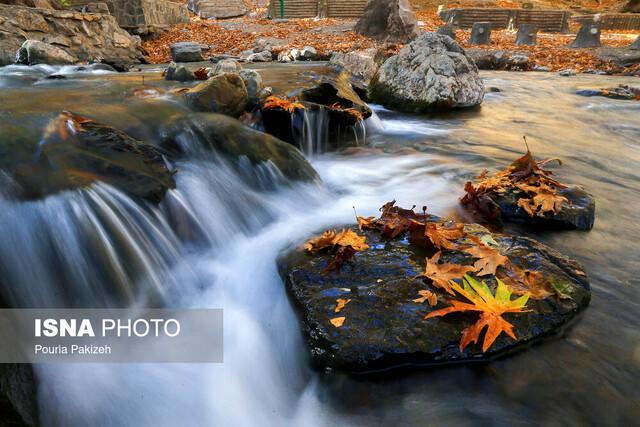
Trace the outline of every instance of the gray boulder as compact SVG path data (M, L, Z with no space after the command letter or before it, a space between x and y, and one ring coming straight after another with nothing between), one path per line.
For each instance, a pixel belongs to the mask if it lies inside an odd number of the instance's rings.
M242 71L242 66L239 62L234 59L223 59L216 63L215 67L211 71L209 77L224 73L236 73Z
M420 113L477 106L481 104L484 96L484 86L474 62L456 42L449 37L431 33L425 33L401 50L398 55L392 56L382 65L370 85L370 98L377 103L400 110Z
M243 80L238 74L232 73L223 73L214 76L190 89L184 94L188 106L194 111L207 112L214 112L236 117L240 116L246 109L248 105L248 96L247 89Z
M465 50L469 57L472 58L478 68L482 70L496 70L519 71L525 71L530 68L528 56L509 51L477 48L470 48Z
M416 38L418 34L417 22L408 0L370 0L366 6L362 16L358 21L354 29L358 33L375 39L382 42L401 43L407 43Z
M51 44L35 40L27 40L22 45L16 54L16 63L27 65L45 64L54 65L64 65L73 64L78 62L78 58L68 53L64 50Z
M331 56L329 64L344 69L355 76L362 79L367 86L385 60L385 54L383 50L376 48L370 48L363 50L353 51L345 53L336 52Z
M180 43L175 43L170 46L171 51L171 55L174 62L200 62L204 60L202 56L202 49L200 44L191 42L178 42Z
M165 71L165 79L171 81L175 81L184 82L196 80L194 73L183 65L178 65L172 62Z
M629 46L629 49L634 50L640 50L640 36L638 36L634 42Z
M300 52L300 59L303 60L314 60L318 59L318 55L317 51L314 47L310 46L305 46Z
M273 58L272 59L272 55L271 51L266 50L261 52L255 53L251 53L251 54L247 56L245 60L248 62L271 62Z
M239 74L245 84L248 96L248 100L249 106L255 106L264 98L267 93L264 88L263 81L261 75L257 71L253 70L242 70Z

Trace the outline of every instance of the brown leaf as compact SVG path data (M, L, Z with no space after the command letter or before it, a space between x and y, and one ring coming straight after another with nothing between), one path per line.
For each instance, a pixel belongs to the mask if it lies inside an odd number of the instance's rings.
M431 291L427 290L421 290L417 293L422 296L413 300L413 302L419 303L423 303L427 300L431 306L433 306L437 305L438 301L437 295Z
M356 251L353 247L349 246L339 246L339 247L334 256L328 263L321 273L323 275L329 274L330 272L334 272L338 273L341 269L344 264L352 259Z
M466 273L475 271L474 266L465 266L457 264L452 264L446 263L442 264L438 264L442 252L438 252L431 258L426 258L426 263L424 276L432 280L433 285L444 290L450 294L454 295L450 285L452 279L461 279Z
M505 264L510 260L505 256L501 255L498 250L484 244L481 240L474 236L470 236L470 238L475 244L475 245L463 248L461 249L465 252L478 259L474 264L475 271L478 276L492 275L496 275L496 269L500 266Z

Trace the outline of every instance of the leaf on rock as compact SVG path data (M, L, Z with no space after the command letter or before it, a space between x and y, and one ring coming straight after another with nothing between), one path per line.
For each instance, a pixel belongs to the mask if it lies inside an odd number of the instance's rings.
M327 230L320 236L314 239L309 240L304 246L304 249L309 252L315 252L334 246L335 242L336 232L335 230Z
M456 264L452 264L446 263L442 264L438 264L442 252L438 252L431 258L426 258L426 265L424 274L424 277L431 279L433 285L444 290L450 294L455 295L450 285L453 279L460 279L467 273L475 271L474 266L467 266Z
M464 228L464 224L460 223L455 224L451 227L447 227L443 224L427 223L425 233L437 249L454 249L457 245L452 242L465 236Z
M550 281L546 279L542 273L537 271L523 270L509 263L499 277L513 292L519 295L529 295L531 299L543 300L554 294Z
M351 299L344 299L340 298L336 300L336 304L337 303L335 310L336 313L340 312L350 301L351 303Z
M304 248L309 252L317 252L335 246L350 246L357 251L362 251L368 249L369 247L366 243L366 236L360 236L350 229L344 229L340 232L336 232L335 230L327 230L320 236L305 243Z
M321 273L323 275L329 274L330 272L334 272L338 273L341 269L344 264L352 259L356 251L353 247L349 246L339 246L334 256L328 263Z
M478 281L466 274L463 280L463 289L456 283L452 281L451 288L472 303L468 303L455 300L451 301L452 306L428 313L424 319L442 316L452 313L474 311L480 312L480 319L473 325L463 330L459 347L461 352L471 343L477 343L482 331L487 327L481 351L486 352L491 346L497 337L503 332L514 339L518 339L513 331L513 326L501 316L506 313L521 313L527 311L525 306L530 296L524 295L511 301L511 292L503 282L497 279L497 287L494 295L485 283Z
M573 291L572 287L567 283L563 282L559 283L554 280L550 281L551 286L555 293L558 299L572 299L571 295Z
M203 67L204 68L199 68L194 71L194 75L197 81L198 80L207 80L209 71L208 69Z
M342 326L343 325L345 320L346 320L346 317L342 316L344 317L338 317L330 319L330 323L335 327L337 328Z
M376 224L375 217L366 217L356 216L359 231L363 231L365 229L374 229L376 228Z
M270 109L281 109L290 113L294 113L298 109L304 109L304 106L298 102L294 100L292 101L288 99L284 98L280 98L275 96L271 96L266 99L264 104L263 109L269 110Z
M478 276L495 275L498 267L506 264L509 260L507 257L500 254L499 250L486 245L479 239L474 236L470 236L470 239L476 244L460 249L474 257L479 259L474 264L475 272L476 270Z
M432 306L438 305L437 304L438 300L437 296L434 292L427 290L421 290L417 293L421 296L420 297L413 300L413 302L418 303L424 303L426 300Z

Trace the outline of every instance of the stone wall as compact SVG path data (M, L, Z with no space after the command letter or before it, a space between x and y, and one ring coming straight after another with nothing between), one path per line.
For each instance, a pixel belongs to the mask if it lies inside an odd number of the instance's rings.
M24 42L29 39L47 42L59 47L84 61L105 62L118 65L134 64L144 61L139 38L133 37L126 31L119 27L113 15L82 13L76 11L28 8L24 7L0 5L0 65L14 64L16 52Z
M145 35L165 28L171 25L188 22L189 20L189 14L185 5L165 0L70 0L71 7L78 8L97 1L101 1L107 4L111 14L115 17L119 25L123 28L134 34Z

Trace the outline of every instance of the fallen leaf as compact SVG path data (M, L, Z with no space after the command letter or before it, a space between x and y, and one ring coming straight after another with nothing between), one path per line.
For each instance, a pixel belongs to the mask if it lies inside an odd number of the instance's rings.
M343 325L346 318L347 317L338 317L330 319L330 323L335 327L337 328L342 326Z
M464 224L460 223L455 224L451 227L447 227L443 224L427 223L425 229L425 234L437 249L454 249L457 245L452 242L465 236L464 228Z
M322 270L321 274L326 275L332 272L338 273L341 269L344 264L352 259L356 251L353 247L349 246L339 246L339 247L334 256L328 263L326 267Z
M466 273L475 271L474 266L465 266L457 264L452 264L446 263L442 264L438 264L442 252L438 252L431 258L426 258L426 266L423 276L431 279L433 285L444 290L450 294L455 295L450 286L452 279L461 279Z
M431 291L427 290L421 290L417 293L422 296L413 300L413 302L419 303L423 303L427 300L431 306L433 306L437 305L438 299L436 294Z
M478 259L474 264L475 271L478 276L495 275L498 267L507 263L510 260L505 256L501 255L498 250L484 244L476 236L470 236L470 238L476 245L466 247L461 249L463 251Z
M572 287L567 283L559 283L554 280L550 281L550 283L552 288L556 294L559 299L572 299L571 295L573 291Z
M511 301L511 293L506 285L497 278L497 287L494 295L486 284L478 281L466 274L463 280L463 289L456 283L451 281L451 288L471 302L469 303L453 300L450 307L430 312L426 315L425 319L442 316L456 312L476 311L481 313L480 318L476 323L462 331L460 346L461 353L471 343L477 343L481 332L487 327L481 351L486 352L500 334L504 332L512 338L517 339L511 324L501 317L506 313L521 313L526 311L525 307L529 297L525 295Z
M351 303L351 299L344 299L340 298L336 300L337 304L335 310L336 313L340 312L350 301Z
M523 295L528 294L531 299L543 300L554 294L551 286L550 281L546 279L542 273L537 271L523 270L509 263L503 271L498 276L513 292L519 295Z

